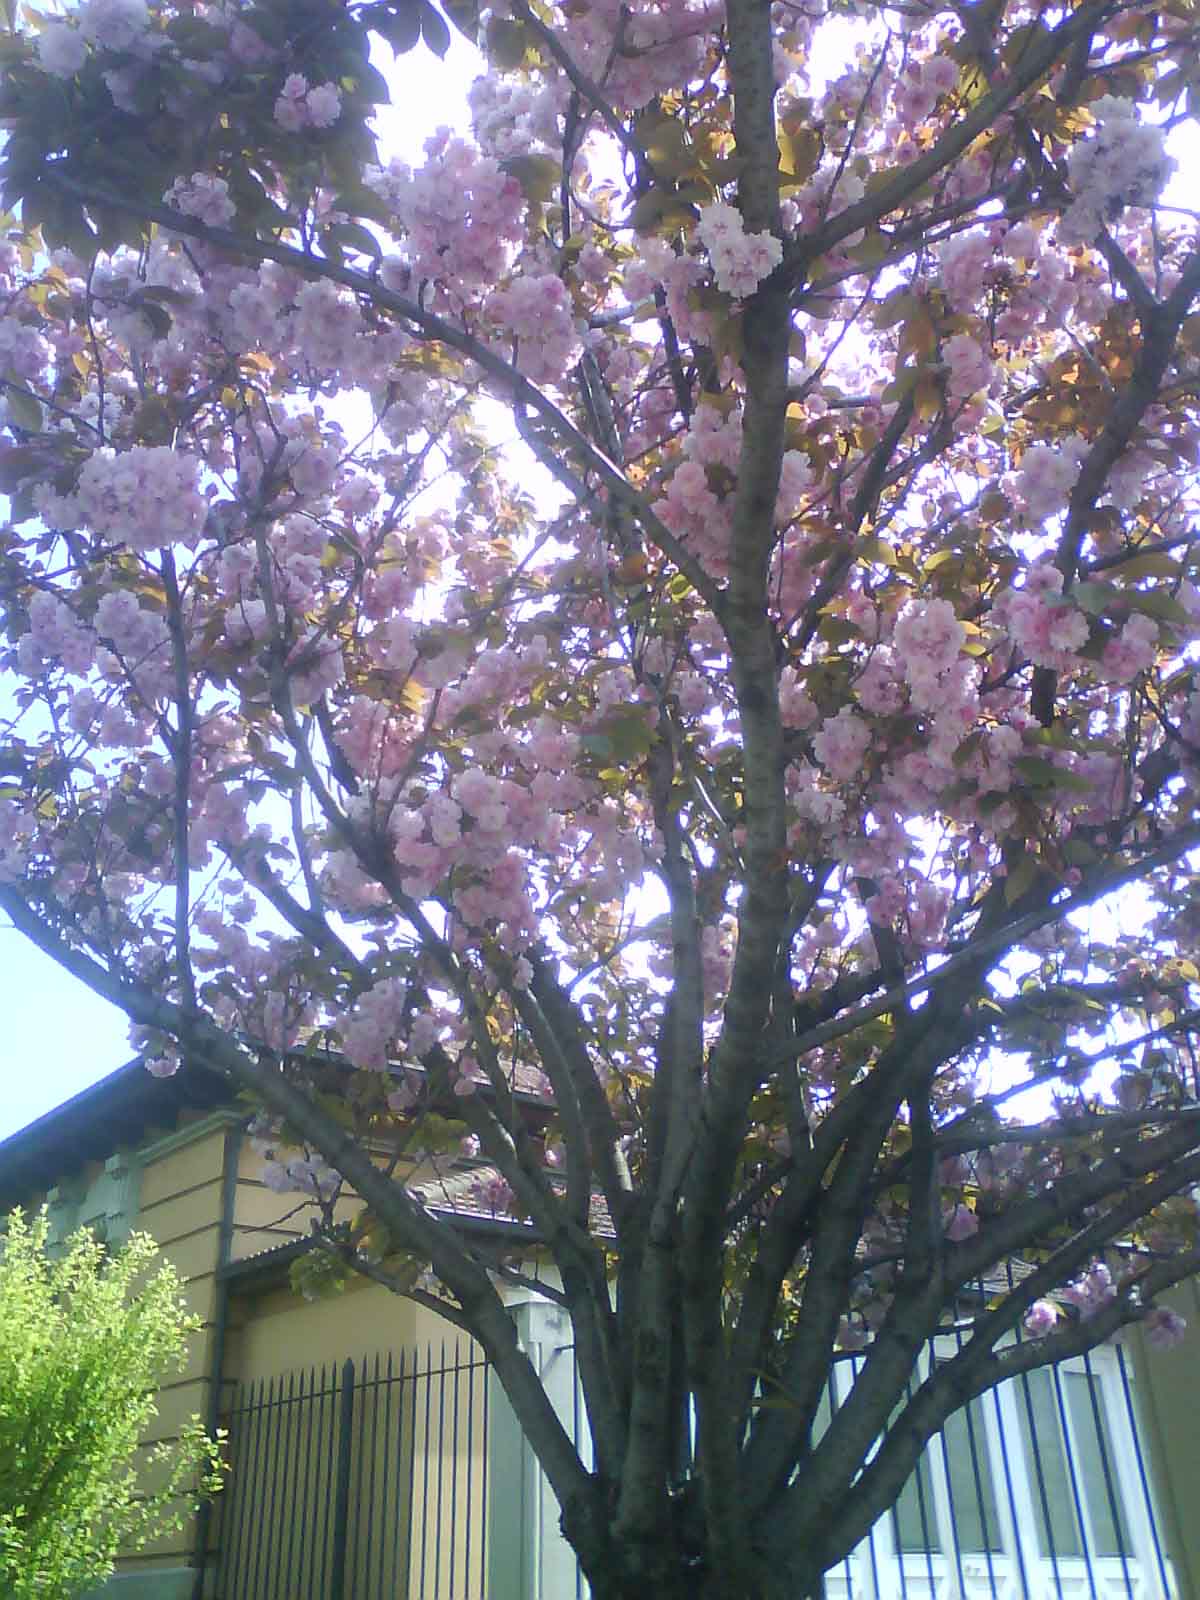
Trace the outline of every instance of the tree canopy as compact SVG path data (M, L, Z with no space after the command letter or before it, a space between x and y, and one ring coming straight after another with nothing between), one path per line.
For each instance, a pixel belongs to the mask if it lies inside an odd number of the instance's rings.
M428 0L90 0L54 19L9 2L4 113L3 485L12 499L0 551L11 703L0 754L0 908L40 947L130 1015L153 1072L203 1061L255 1098L270 1180L323 1206L329 1251L443 1311L481 1341L562 1504L564 1526L598 1595L806 1596L894 1500L931 1434L974 1394L1143 1322L1163 1342L1179 1332L1155 1296L1196 1267L1199 695L1196 679L1200 228L1169 182L1200 113L1200 18L1194 1L654 0L433 6ZM485 1203L532 1225L570 1315L595 1458L585 1465L517 1343L501 1290L522 1265L484 1255L428 1210L408 1174L474 1160ZM379 152L371 129L390 50L444 54L454 26L486 52L467 127L438 132L415 167ZM831 1361L862 1349L852 1390L827 1426L815 1424ZM950 1314L961 1348L909 1393L916 1352ZM352 1225L333 1216L343 1185L364 1207ZM978 1288L1011 1262L1021 1266L998 1295Z

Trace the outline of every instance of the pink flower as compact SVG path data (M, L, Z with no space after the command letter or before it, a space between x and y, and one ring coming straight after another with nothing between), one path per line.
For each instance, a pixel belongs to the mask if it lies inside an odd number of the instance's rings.
M1169 1349L1178 1346L1186 1335L1187 1323L1185 1319L1167 1306L1156 1306L1150 1310L1143 1322L1147 1342L1156 1349Z
M862 776L863 762L871 743L871 729L865 721L848 707L843 707L834 718L825 720L820 731L812 738L813 751L817 759L835 779L846 781Z
M1023 1323L1025 1330L1031 1337L1040 1338L1052 1332L1058 1320L1059 1312L1053 1302L1045 1299L1039 1299L1032 1304L1026 1313Z
M965 399L977 392L988 388L992 380L993 370L991 359L978 342L966 334L955 334L942 344L942 356L947 368L947 383L950 396L955 399Z
M164 202L184 214L192 216L208 225L220 226L233 218L236 208L229 196L229 187L225 180L202 173L194 173L190 179L178 178L163 195Z
M1105 1263L1099 1262L1062 1291L1063 1298L1078 1309L1081 1319L1088 1320L1116 1298L1116 1288L1109 1269Z
M60 77L72 77L80 70L86 61L88 52L84 34L65 22L57 21L48 24L37 39L36 50L39 62L44 71Z
M962 1204L958 1204L949 1211L943 1214L943 1227L946 1238L952 1242L962 1242L976 1234L979 1229L978 1219L974 1211Z
M341 98L339 90L331 81L308 90L305 101L308 122L313 126L319 128L329 128L339 119L341 110Z

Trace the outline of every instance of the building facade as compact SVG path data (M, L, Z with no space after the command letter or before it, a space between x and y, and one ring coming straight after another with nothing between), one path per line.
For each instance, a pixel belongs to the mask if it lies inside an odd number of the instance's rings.
M116 1245L135 1227L153 1235L185 1281L187 1302L202 1324L189 1341L186 1369L162 1390L151 1442L168 1437L193 1413L228 1430L228 1490L175 1534L123 1561L103 1600L562 1600L586 1591L557 1526L557 1505L478 1349L434 1313L360 1278L332 1297L306 1301L290 1287L289 1266L307 1248L304 1210L271 1190L224 1082L194 1067L160 1081L133 1062L0 1145L0 1210L46 1203L56 1238L86 1224ZM896 1507L827 1582L827 1600L1083 1600L1191 1600L1200 1593L1200 1444L1192 1395L1200 1339L1158 1356L1134 1339L1004 1386L956 1416L930 1447ZM568 1428L581 1440L586 1430L566 1318L552 1303L521 1289L511 1299L520 1334ZM447 1189L442 1206L460 1227L512 1239L518 1225L474 1212ZM824 1412L830 1416L853 1380L856 1357L835 1365ZM1175 1298L1193 1330L1200 1328L1200 1296L1190 1283ZM926 1363L954 1354L953 1329L928 1348Z

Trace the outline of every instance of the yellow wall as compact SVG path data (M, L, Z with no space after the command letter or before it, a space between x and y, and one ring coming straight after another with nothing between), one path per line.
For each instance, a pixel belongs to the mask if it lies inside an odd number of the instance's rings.
M1189 1600L1200 1596L1200 1435L1197 1425L1196 1379L1200 1360L1200 1282L1192 1278L1161 1299L1187 1319L1188 1332L1182 1344L1168 1351L1150 1349L1136 1329L1132 1337L1138 1415L1153 1473L1157 1504L1171 1548L1179 1594Z
M192 1416L208 1417L217 1299L217 1279L226 1119L186 1113L177 1132L146 1147L136 1228L151 1234L184 1280L184 1298L190 1310L201 1319L201 1327L188 1339L185 1366L159 1393L158 1414L144 1442L146 1446L175 1436L181 1423ZM197 1541L197 1520L193 1515L177 1530L120 1561L118 1571L124 1574L184 1566L190 1560Z

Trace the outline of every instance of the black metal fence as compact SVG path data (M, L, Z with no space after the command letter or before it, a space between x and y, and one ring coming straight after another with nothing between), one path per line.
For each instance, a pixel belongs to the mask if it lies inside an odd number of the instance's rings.
M307 1370L253 1383L240 1389L224 1422L229 1432L230 1476L218 1511L216 1600L481 1600L485 1592L488 1399L485 1362L474 1348L457 1343Z
M505 1481L489 1486L488 1370L475 1346L442 1346L311 1370L245 1386L227 1416L232 1472L219 1504L216 1600L486 1600L489 1517L520 1518L519 1457L504 1463ZM952 1416L931 1442L893 1510L881 1518L852 1556L826 1576L826 1600L1170 1600L1176 1593L1135 1412L1131 1365L1118 1345L1007 1381ZM849 1396L865 1358L857 1355L837 1361L814 1432L822 1433ZM960 1350L962 1335L951 1328L929 1344L912 1382ZM520 1567L532 1575L543 1555L526 1551ZM574 1430L585 1428L575 1379ZM557 1530L545 1527L528 1537L558 1539ZM587 1593L572 1561L575 1593Z

